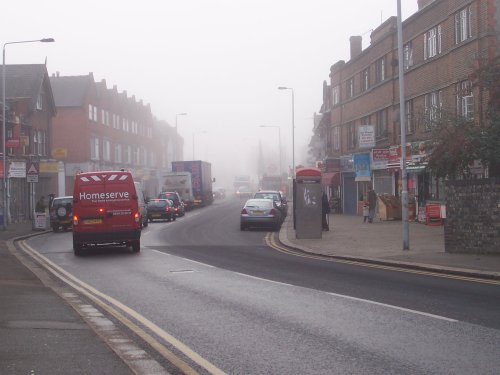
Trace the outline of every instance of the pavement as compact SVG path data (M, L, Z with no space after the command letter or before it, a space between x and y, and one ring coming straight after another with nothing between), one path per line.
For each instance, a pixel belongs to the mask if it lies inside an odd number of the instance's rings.
M0 374L89 374L166 373L150 362L142 360L151 366L134 366L122 352L111 346L107 340L92 323L92 318L86 317L64 296L72 292L60 293L60 286L51 278L40 272L41 267L13 245L13 240L41 233L33 230L31 223L10 224L5 231L0 231ZM376 220L372 223L363 223L363 217L331 214L330 219L330 231L323 231L321 239L297 239L293 226L292 215L288 215L279 233L279 239L282 244L300 251L341 259L359 261L466 276L500 280L500 255L452 254L444 252L444 226L429 226L418 223L409 223L409 250L402 250L402 221L384 221ZM118 342L125 340L114 338ZM138 350L132 350L136 356Z

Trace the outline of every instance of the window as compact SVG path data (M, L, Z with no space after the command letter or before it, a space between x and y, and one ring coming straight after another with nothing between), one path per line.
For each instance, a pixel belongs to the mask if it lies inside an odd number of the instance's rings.
M132 146L128 145L124 147L124 162L130 164L131 162L131 158L132 152L131 147Z
M435 56L441 53L441 24L436 27L431 29L424 34L424 60Z
M93 106L90 104L89 103L88 110L88 119L91 120L93 119Z
M147 137L151 139L153 138L153 132L151 127L148 127L147 130Z
M115 163L121 163L122 161L122 146L120 144L116 144L115 147L115 155L114 159Z
M103 109L101 109L101 122L104 126L105 124L105 110Z
M457 114L462 116L468 119L474 119L474 99L472 89L472 85L470 81L467 80L457 83L456 87L457 109Z
M132 156L133 164L138 165L140 165L140 151L138 146L133 146L132 151L133 152Z
M44 131L40 130L34 130L33 133L33 152L35 155L44 156L46 155L46 134Z
M41 92L38 96L36 104L36 109L39 110L43 110L43 96Z
M110 161L111 159L111 145L109 140L103 140L103 160L106 161Z
M340 128L339 126L335 126L333 129L333 149L337 151L340 150Z
M413 67L413 51L412 44L413 43L409 42L403 46L403 54L404 70L408 70L412 65Z
M471 6L468 7L461 10L455 14L455 40L456 44L460 43L466 40L472 36L471 13Z
M97 116L98 118L97 112L98 114L98 110L96 106L94 106L93 109L93 121L96 122L98 121Z
M361 92L362 92L366 91L369 87L369 68L367 68L361 72Z
M378 139L387 137L387 111L388 110L384 109L379 111L376 114L376 130L375 128L376 138Z
M90 154L91 160L99 160L99 139L96 137L92 136L90 140L90 146L91 156Z
M347 144L349 149L352 149L356 147L356 141L357 137L356 132L356 126L354 122L352 122L347 124Z
M332 88L332 103L334 106L338 104L339 104L340 100L340 96L339 87L338 85Z
M346 89L346 97L348 98L352 98L354 95L354 78L351 78L347 80Z
M442 103L442 91L436 91L425 95L424 100L424 109L426 121L426 128L429 130L433 122L437 121L441 117Z
M119 115L116 115L116 122L114 128L116 129L120 129L120 120L121 120Z
M368 116L370 115L366 116L362 118L361 119L361 125L370 125L370 116Z
M386 68L385 57L383 57L376 61L376 82L378 83L384 81L386 77L385 78Z
M413 113L413 100L409 100L405 102L405 123L406 133L408 134L412 134L415 130L414 126Z

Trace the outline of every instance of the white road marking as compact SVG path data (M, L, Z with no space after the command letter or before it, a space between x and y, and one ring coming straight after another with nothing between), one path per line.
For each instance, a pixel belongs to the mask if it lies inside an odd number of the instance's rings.
M405 308L378 302L345 295L328 292L330 295L341 298L362 302L371 304L390 308L402 311L420 315L433 318L447 321L452 322L458 322L458 320L453 319L433 314L427 313L421 311L409 309Z
M215 268L214 266L210 265L200 262L185 258L182 258L183 260L194 263L200 265L210 268Z
M257 280L269 282L274 283L279 285L288 286L293 286L295 285L280 282L267 279L257 277L242 273L236 272L234 273L248 278L249 278Z

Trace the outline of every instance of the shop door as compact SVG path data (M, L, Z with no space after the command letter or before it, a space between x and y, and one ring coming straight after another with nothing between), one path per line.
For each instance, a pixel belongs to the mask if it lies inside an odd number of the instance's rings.
M348 175L344 174L344 198L343 207L344 209L343 214L356 215L357 213L357 188L354 175Z

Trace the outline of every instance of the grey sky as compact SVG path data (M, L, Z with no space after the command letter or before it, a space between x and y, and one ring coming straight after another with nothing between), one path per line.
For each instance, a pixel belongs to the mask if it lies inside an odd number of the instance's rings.
M362 35L364 48L368 43L371 30L396 12L396 0L365 1L315 0L215 0L149 1L54 1L20 0L3 4L0 25L1 43L50 37L55 38L56 43L42 44L8 45L6 51L6 63L43 63L46 56L49 75L57 71L62 75L80 75L93 72L96 80L105 79L109 88L114 85L150 105L155 116L174 125L176 113L187 112L188 116L178 117L178 128L185 141L185 160L193 157L192 142L195 133L195 158L212 162L215 176L239 165L252 174L259 138L268 157L277 157L273 150L278 144L277 129L258 128L260 124L280 126L285 158L283 164L291 166L291 92L277 90L278 86L293 87L295 92L295 136L296 164L305 162L306 150L311 134L313 113L319 110L322 102L322 84L328 77L330 65L341 59L349 60L349 35ZM403 19L417 10L417 0L402 0Z

